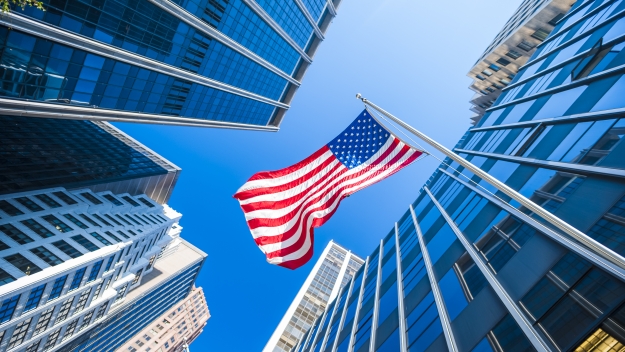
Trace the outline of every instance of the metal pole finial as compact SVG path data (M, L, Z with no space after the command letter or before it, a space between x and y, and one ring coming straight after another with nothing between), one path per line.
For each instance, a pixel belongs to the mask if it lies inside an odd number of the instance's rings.
M364 101L364 98L361 97L363 96L359 93L357 93L356 96L356 98Z

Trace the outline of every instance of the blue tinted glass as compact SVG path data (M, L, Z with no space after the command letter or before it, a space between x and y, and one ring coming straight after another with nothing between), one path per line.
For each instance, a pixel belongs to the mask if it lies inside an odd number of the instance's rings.
M453 268L452 267L439 282L439 286L451 321L453 321L468 304L457 276Z
M220 0L216 1L202 0L177 0L174 1L210 25L249 49L285 72L290 74L299 62L300 56L296 50L292 47L248 6L241 0L226 1Z
M17 295L3 301L1 306L0 307L0 323L3 323L8 321L11 320L17 304L19 300L20 296L21 295Z
M427 245L427 246L433 266L449 247L456 239L456 235L446 222L437 233Z
M570 151L560 160L566 162L578 162L581 158L589 149L593 147L600 138L605 134L615 121L614 119L612 120L608 120L596 121L578 141L573 146Z
M48 297L48 300L51 300L57 298L61 295L62 290L68 277L68 275L59 278L54 281L53 287Z
M395 282L388 291L384 294L380 300L379 305L379 310L378 323L379 325L385 322L386 318L390 315L391 312L397 308L398 304L398 300L397 283Z
M28 311L37 307L39 303L44 290L46 286L46 284L44 284L32 289L29 295L27 302L25 306L24 311Z
M560 160L568 151L575 142L589 129L593 122L586 122L578 123L564 139L552 153L547 159L550 160Z
M257 0L258 4L287 32L292 39L296 41L301 48L304 49L308 40L312 33L312 27L294 1L288 0L277 1Z
M326 1L322 0L303 0L304 3L306 8L311 15L315 20L319 20L322 12L325 7L326 3Z
M488 171L489 174L497 179L502 182L505 183L508 179L516 170L521 164L498 160ZM483 187L491 192L496 193L497 189L489 183L483 180L479 184Z
M379 352L396 352L402 350L400 349L399 334L399 329L396 329L387 339L376 351Z
M523 116L529 109L533 104L536 100L533 100L515 105L513 109L510 112L499 125L503 125L506 124L520 121Z
M607 110L612 109L621 108L625 105L625 101L623 98L625 95L625 74L616 82L590 110L591 111Z
M421 233L424 234L428 231L433 224L441 215L437 208L435 207L431 207L429 211L425 214L419 216L421 219L418 224L421 230Z
M480 343L470 352L493 352L493 350L487 338L485 338L480 341Z
M585 90L589 86L581 86L566 91L554 94L541 109L534 117L533 119L536 120L563 116L569 108Z
M35 38L12 31L8 31L0 35L5 36L15 48L3 52L0 56L0 62L14 72L18 67L37 66L44 71L49 80L32 79L29 75L23 74L3 75L3 95L10 95L17 98L53 102L63 104L85 105L138 112L172 115L184 117L266 125L275 110L273 106L254 100L169 76L91 54L87 55L84 51L70 49L63 46L40 38L36 39L36 47L46 49L39 55L30 56L29 38ZM47 63L36 61L43 56ZM104 60L102 68L94 67L99 65ZM58 70L67 72L61 73L52 73ZM23 89L23 85L28 85L28 89Z

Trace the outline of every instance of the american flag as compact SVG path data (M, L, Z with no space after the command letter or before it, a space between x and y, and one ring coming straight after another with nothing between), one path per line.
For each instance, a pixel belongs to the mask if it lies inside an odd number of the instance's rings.
M234 196L240 203L255 242L266 256L269 263L292 269L296 269L309 261L313 253L313 229L322 225L335 213L342 199L368 186L387 178L420 157L424 152L410 147L392 134L376 121L365 109L345 130L330 142L301 162L281 170L256 173L237 192Z

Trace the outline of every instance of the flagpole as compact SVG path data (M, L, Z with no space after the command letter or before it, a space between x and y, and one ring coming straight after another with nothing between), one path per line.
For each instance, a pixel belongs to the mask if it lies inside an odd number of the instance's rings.
M625 259L613 251L546 210L540 206L468 161L452 151L391 114L358 94L357 93L356 98L362 100L364 104L369 106L415 135L442 153L484 180L505 194L540 216L548 222L588 247L604 258L622 269L625 269Z

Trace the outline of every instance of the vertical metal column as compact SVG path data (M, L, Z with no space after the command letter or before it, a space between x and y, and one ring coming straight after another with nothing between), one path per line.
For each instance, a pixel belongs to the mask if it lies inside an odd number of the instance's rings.
M323 351L327 342L327 339L331 328L332 320L336 313L337 313L338 307L340 303L340 299L343 289L344 288L339 288L339 290L335 299L336 299L332 314L331 315L328 321L328 325L321 342L321 346L320 351Z
M612 263L571 239L547 227L533 218L508 204L498 199L478 188L459 178L446 170L438 169L467 188L501 208L526 223L569 250L588 260L594 264L624 281L625 281L625 271Z
M379 296L380 292L382 263L383 249L383 238L380 242L378 257L378 263L376 283L376 289L374 299L374 303L372 321L371 329L370 346L369 351L375 351L375 339L377 328L378 318L379 314L378 310L379 308Z
M447 213L440 203L436 200L428 188L424 186L424 189L447 223L453 231L460 242L471 257L497 295L533 346L539 352L551 352L552 350L544 339L538 333L534 328L532 324L525 316L517 305L508 294L488 268L478 253Z
M354 317L349 340L348 347L348 352L353 352L353 347L355 336L355 328L357 325L364 292L365 281L367 276L368 266L370 258L367 257L364 265L362 281L359 294L356 305L356 311Z
M519 203L538 215L543 219L586 246L607 260L620 267L625 270L625 258L615 252L556 216L502 182L447 148L381 108L357 94L357 98L362 100L364 104L368 105L401 126L465 168Z
M458 352L457 345L453 333L449 316L432 267L432 264L426 244L424 243L423 236L411 203L410 206L410 210L417 234L417 239L421 249L423 259L431 287L432 293L434 297L446 342L449 352Z
M398 226L397 221L395 224L395 236L396 256L397 278L398 304L399 330L400 344L400 348L401 352L407 352L407 346L406 325L404 305L404 299L403 280L402 276L403 272L401 261L401 253L400 248Z
M345 297L345 302L339 324L337 328L336 336L332 347L331 352L333 352L337 349L339 333L341 332L342 327L345 322L345 318L348 307L347 303L352 293L353 288L355 283L355 277L352 277L349 284L348 288L348 292L346 296Z

